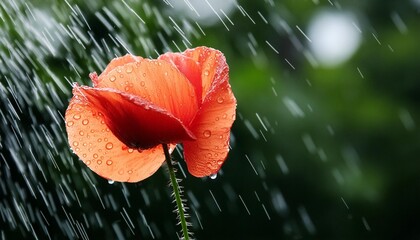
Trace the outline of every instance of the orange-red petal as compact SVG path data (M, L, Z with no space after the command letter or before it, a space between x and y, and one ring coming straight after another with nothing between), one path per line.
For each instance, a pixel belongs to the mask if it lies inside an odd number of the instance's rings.
M87 102L85 97L76 94L71 100L65 116L67 133L70 146L73 150L90 169L99 175L105 178L117 181L126 182L138 182L152 175L161 166L164 161L163 151L160 145L140 152L135 149L129 148L115 137L105 123L102 113L98 111L96 107Z
M229 80L228 73L229 69L224 56L221 52L215 49L207 47L198 47L193 49L189 49L181 54L192 59L197 62L201 69L202 96L202 100L205 101L206 95L210 92L211 88L218 88L218 84L219 85Z
M191 140L195 138L193 134L185 127L181 121L165 110L158 107L153 104L133 95L119 92L113 89L105 88L76 87L73 89L73 94L82 102L87 104L103 115L103 119L110 130L119 140L129 147L135 148L146 149L151 148L163 143L175 143L187 140Z
M217 173L225 160L229 151L229 146L230 130L235 118L236 100L227 81L223 83L209 92L202 106L190 127L191 130L195 135L197 139L194 141L184 141L184 157L187 164L188 170L193 176L202 177Z
M111 61L104 70L98 77L96 82L94 81L93 80L94 87L97 87L99 84L109 72L113 70L117 67L124 65L128 63L137 62L141 61L144 58L137 56L135 56L130 54L126 54L126 55L122 57L118 57L111 60Z
M194 87L197 99L200 106L202 102L202 89L201 72L201 68L199 64L191 58L181 53L173 53L169 52L159 56L158 60L163 60L171 63L175 65L178 70L186 76L186 77Z
M123 59L112 61L112 69L101 74L96 87L101 88L110 88L114 89L137 96L167 111L180 120L185 124L189 124L197 112L198 106L194 88L185 76L172 64L162 60L140 59L126 55Z

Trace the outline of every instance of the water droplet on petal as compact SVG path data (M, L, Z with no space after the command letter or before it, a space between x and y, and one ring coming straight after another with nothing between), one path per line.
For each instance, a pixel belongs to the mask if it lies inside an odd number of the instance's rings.
M109 142L105 145L106 149L108 149L109 150L113 148L113 143Z
M97 164L100 165L102 164L102 160L97 160Z
M96 154L93 154L93 158L96 158L94 159L98 158L98 154L94 153Z
M130 170L126 173L131 174L134 172L131 170Z
M112 163L112 160L107 160L106 163L108 165L112 165L113 161Z
M222 117L224 119L228 118L227 117L227 114L223 114Z
M109 184L113 184L115 181L110 179L108 181Z
M73 146L78 146L80 144L76 141L74 141L73 144Z
M114 76L112 76L108 79L112 82L114 82L116 79L116 77Z
M209 71L207 70L205 70L204 73L205 76L208 76L209 75Z
M74 125L74 122L72 121L68 121L67 124L68 127L70 127Z
M89 122L89 120L88 119L84 119L82 122L83 125L87 125Z
M211 131L210 130L206 130L203 132L203 136L206 138L209 138L211 135Z
M140 84L143 88L145 86L145 82L143 81L141 81Z
M89 160L85 162L86 165L90 165L91 163L91 161Z
M131 66L127 66L126 69L126 73L131 73L133 70Z
M73 119L77 120L81 118L81 115L79 114L75 114L73 117Z
M215 174L211 174L209 177L212 179L216 179L217 177L217 173L213 173Z
M222 165L224 163L222 162L224 161L221 160L217 161L218 166L219 165Z
M79 135L82 136L84 135L84 133L81 129L81 131L79 131Z
M145 77L146 77L146 73L143 73L142 76Z
M122 169L121 168L118 172L119 175L123 175L124 174L124 170Z
M130 148L128 150L129 153L133 153L134 149Z
M218 97L217 100L218 103L220 104L224 102L224 98L222 97Z

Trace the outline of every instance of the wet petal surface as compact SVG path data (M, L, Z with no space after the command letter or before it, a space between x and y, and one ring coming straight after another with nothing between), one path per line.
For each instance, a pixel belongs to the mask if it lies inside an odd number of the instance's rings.
M153 148L141 151L128 147L118 139L110 130L105 123L103 114L86 102L86 98L76 95L71 101L65 117L69 143L72 149L90 169L99 175L110 180L126 182L138 182L152 175L161 166L164 161L163 151L160 145Z
M110 88L114 89L137 96L161 108L166 110L186 124L189 124L196 113L198 108L195 91L193 86L179 70L172 64L162 60L153 60L145 59L137 60L133 61L120 66L117 66L105 74L100 74L97 88Z
M189 172L196 177L202 177L214 174L218 171L224 162L229 151L229 147L230 131L232 124L235 119L236 100L232 92L229 84L226 82L217 89L209 92L207 97L190 128L197 138L195 141L184 141L184 156Z
M163 143L167 144L180 142L184 140L191 140L195 138L187 128L183 125L181 121L169 113L138 97L124 93L119 92L112 89L105 89L85 87L75 87L74 91L74 95L86 102L90 107L95 109L102 114L106 125L117 138L126 145L134 148L147 149Z

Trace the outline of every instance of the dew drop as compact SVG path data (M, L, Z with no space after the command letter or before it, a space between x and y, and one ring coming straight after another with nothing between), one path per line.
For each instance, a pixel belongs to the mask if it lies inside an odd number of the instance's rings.
M112 82L113 82L117 79L116 78L115 76L111 76L109 80Z
M133 153L134 149L130 148L128 149L128 153Z
M117 71L119 73L123 72L122 71L121 68L118 68Z
M131 170L130 170L126 173L131 174L134 172Z
M115 181L110 179L108 181L109 184L113 184Z
M91 161L89 160L85 162L86 165L90 165L91 163Z
M208 158L209 158L213 155L211 153L207 153L206 156Z
M218 166L219 165L222 165L224 163L222 162L224 161L221 160L217 161Z
M102 164L102 160L97 160L97 164L100 165Z
M89 120L88 119L84 119L82 122L83 125L87 125L89 122Z
M80 144L76 141L74 141L73 144L73 146L78 146Z
M123 89L125 89L125 91L129 91L130 88L127 86Z
M96 158L94 159L98 158L98 154L94 153L96 154L93 154L93 158Z
M72 121L68 121L67 124L68 127L70 127L74 125L74 122Z
M96 141L101 142L103 140L100 138Z
M84 133L81 129L81 131L79 131L79 135L82 136L84 135Z
M206 138L209 138L211 135L211 131L210 130L206 130L203 132L203 136Z
M111 161L113 160L107 160L106 163L109 167L110 164L111 166L113 162Z
M209 177L212 179L216 179L217 177L217 173L213 173L215 174L211 174Z
M209 76L209 71L207 70L205 70L204 73L205 76Z
M222 117L224 119L228 118L227 117L227 114L223 114Z
M131 66L127 66L126 69L126 73L131 73L133 70Z
M81 155L84 157L82 158L86 158L87 155L85 154Z
M217 100L218 103L220 104L224 102L224 98L222 97L218 97Z
M108 149L109 150L113 148L113 143L109 142L105 145L106 149Z
M145 77L146 77L146 73L143 73L142 76Z
M124 170L122 169L121 168L118 172L119 175L123 175L124 174Z
M82 117L81 116L80 114L75 114L73 117L73 119L78 120Z
M145 82L143 81L141 81L140 84L143 88L145 86Z

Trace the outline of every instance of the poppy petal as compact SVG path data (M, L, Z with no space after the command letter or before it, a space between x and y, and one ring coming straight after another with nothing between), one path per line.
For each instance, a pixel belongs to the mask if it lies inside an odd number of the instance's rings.
M104 75L105 77L109 72L113 70L117 67L121 66L128 63L137 62L141 61L144 58L137 56L136 56L129 54L124 55L126 56L119 57L112 59L105 69L97 79L96 84L94 80L94 85L92 86L97 87L98 84L99 86L99 82L104 79ZM91 78L93 81L92 77Z
M166 61L174 64L179 71L184 74L194 87L197 98L199 105L202 101L202 91L201 72L201 68L196 61L191 58L180 53L169 53L171 52L160 55L158 59Z
M205 100L206 96L211 89L212 88L217 88L217 86L229 80L228 75L229 70L223 53L215 49L207 47L198 47L193 49L189 49L182 53L184 55L192 59L200 65L201 69L202 95L203 102Z
M230 129L235 119L236 100L231 90L230 83L226 82L215 89L211 90L208 94L190 128L197 138L195 141L184 141L184 157L187 164L188 170L193 176L202 177L217 173L227 156L229 149Z
M132 58L136 61L120 65L107 72L100 75L97 88L112 88L122 92L137 96L167 111L180 120L185 124L189 124L197 111L198 107L194 88L185 76L172 64L162 60L138 59Z
M147 149L163 143L176 143L185 140L191 140L195 139L194 135L185 127L181 121L168 112L136 96L119 92L113 89L101 88L80 87L76 86L73 91L76 98L84 104L86 103L103 115L103 119L110 130L119 140L129 147L143 149Z
M129 148L123 143L117 139L107 126L102 113L98 111L96 107L91 105L86 98L78 94L71 99L70 103L65 115L69 144L73 150L90 169L99 175L105 178L117 181L126 182L138 182L152 175L161 166L165 159L161 145L159 145L153 148L141 151Z

